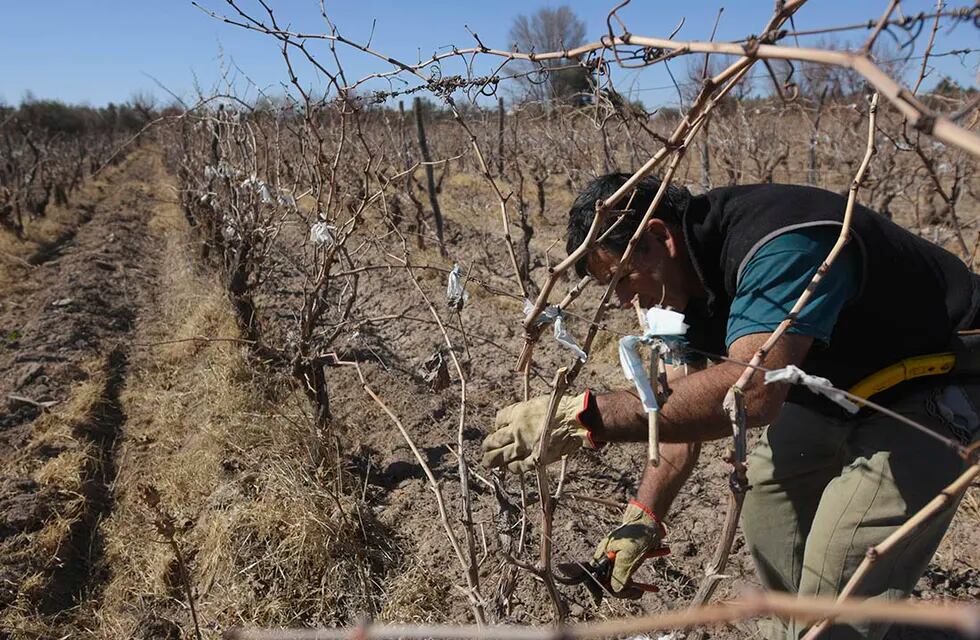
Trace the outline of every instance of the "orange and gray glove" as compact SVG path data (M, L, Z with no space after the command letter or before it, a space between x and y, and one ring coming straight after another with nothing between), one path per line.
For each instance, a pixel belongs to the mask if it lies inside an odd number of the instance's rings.
M482 445L484 465L491 467L506 466L508 470L516 472L531 471L538 462L537 445L540 438L542 425L550 400L549 396L541 396L528 401L510 405L497 413L494 433L487 436ZM582 421L583 414L589 409L592 393L587 390L580 395L561 399L550 424L551 429L545 464L554 462L582 447L595 449L600 445L593 440L589 429Z
M630 500L624 514L622 524L607 535L597 546L593 561L598 562L604 558L610 558L613 564L609 586L614 595L623 598L638 599L646 589L632 585L631 576L647 558L667 555L668 549L660 545L666 534L666 528L657 516L647 507L635 500Z

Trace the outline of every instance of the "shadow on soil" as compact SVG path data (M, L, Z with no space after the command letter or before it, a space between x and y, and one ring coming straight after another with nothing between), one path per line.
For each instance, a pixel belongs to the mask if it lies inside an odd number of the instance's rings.
M85 593L96 588L103 582L100 566L104 543L99 533L99 524L110 512L113 504L112 487L117 471L114 453L118 436L126 418L120 404L120 392L125 379L127 357L122 348L117 347L108 356L106 381L101 398L92 411L89 421L76 427L76 436L87 438L95 445L96 455L89 459L83 470L83 494L85 498L85 508L80 518L73 524L60 565L53 573L49 588L39 607L44 614L55 614L78 604Z

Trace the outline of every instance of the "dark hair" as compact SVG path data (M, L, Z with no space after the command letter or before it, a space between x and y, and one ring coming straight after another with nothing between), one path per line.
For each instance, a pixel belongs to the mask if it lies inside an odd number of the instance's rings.
M595 217L596 202L608 198L630 178L632 174L622 173L611 173L592 179L580 193L573 204L569 214L566 250L569 255L584 241ZM661 180L653 176L647 176L637 183L629 210L623 214L623 219L604 240L601 245L622 255L661 185ZM686 188L670 184L663 199L655 212L655 216L670 225L680 227L683 215L688 205L691 194ZM580 277L586 275L586 260L583 256L574 266ZM610 228L619 216L610 215L599 231L600 235ZM629 193L617 204L617 208L625 207L630 198Z

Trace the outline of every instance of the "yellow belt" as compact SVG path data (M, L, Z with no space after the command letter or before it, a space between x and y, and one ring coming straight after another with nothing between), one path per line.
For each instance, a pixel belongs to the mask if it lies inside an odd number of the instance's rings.
M891 388L904 381L916 378L949 373L954 367L956 363L956 355L950 352L911 357L876 372L863 379L849 389L850 393L863 399L867 399L876 394Z

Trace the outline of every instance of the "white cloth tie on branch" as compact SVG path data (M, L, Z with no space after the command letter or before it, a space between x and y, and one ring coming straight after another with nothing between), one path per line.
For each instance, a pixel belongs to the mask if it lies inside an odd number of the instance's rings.
M580 361L585 362L587 359L587 355L577 343L573 337L569 334L565 325L564 314L560 312L555 316L554 323L554 336L557 342L569 349Z
M321 246L328 246L335 243L335 239L333 233L336 232L336 227L328 224L323 220L312 225L310 231L310 241L314 244Z
M233 168L226 163L222 161L215 165L206 165L204 169L204 177L209 180L216 177L227 178L236 178L240 176L241 172Z
M222 235L225 240L228 241L236 240L240 238L240 235L237 230L235 226L230 222L226 222L226 223L222 230Z
M646 412L655 413L659 411L659 404L650 379L639 352L639 344L646 344L666 358L670 357L672 352L683 349L683 337L689 327L684 321L684 314L658 306L647 310L645 318L646 330L642 336L626 336L619 340L619 350L620 362L626 379L633 382Z
M294 207L296 203L295 199L292 195L287 194L252 175L246 179L240 184L240 188L245 189L251 189L258 193L263 204L273 204L277 203L287 207Z
M828 379L808 374L792 364L782 368L765 372L765 383L780 382L786 382L804 386L812 392L826 397L852 414L857 413L860 407L846 397L842 391L834 387Z
M565 322L565 316L563 311L556 305L548 305L535 321L536 325L554 324L554 337L556 341L570 350L580 361L585 362L588 356L568 331ZM524 309L525 319L530 314L534 307L534 303L531 300L525 299L524 304Z
M461 310L468 299L468 295L464 288L462 276L462 270L459 264L454 264L453 269L449 272L446 296L449 307L457 310Z
M258 193L263 204L269 204L273 202L273 199L271 193L267 184L253 175L241 183L241 188L246 189L251 189Z

